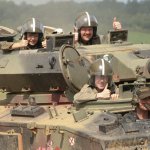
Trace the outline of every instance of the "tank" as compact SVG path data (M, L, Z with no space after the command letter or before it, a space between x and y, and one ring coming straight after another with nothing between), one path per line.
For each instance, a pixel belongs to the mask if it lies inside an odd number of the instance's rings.
M73 39L73 35L51 35L47 37L47 48L31 50L0 51L0 88L5 97L1 97L0 106L0 145L1 149L10 150L93 150L138 149L150 149L150 135L149 128L150 124L149 120L125 122L122 115L135 109L134 103L138 102L138 96L149 96L149 92L150 66L149 62L150 44L129 44L124 41L91 46L74 47ZM110 100L108 101L104 100L90 101L85 103L77 104L73 103L73 95L80 90L83 85L88 82L88 67L90 63L87 58L88 56L93 57L96 59L101 57L110 62L115 73L113 79L119 87L120 100L114 101ZM137 95L138 91L140 91L140 95Z

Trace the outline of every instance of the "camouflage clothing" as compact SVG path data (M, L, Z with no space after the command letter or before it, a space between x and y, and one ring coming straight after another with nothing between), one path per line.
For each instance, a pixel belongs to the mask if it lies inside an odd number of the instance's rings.
M98 100L97 97L98 90L97 92L96 88L93 87L87 84L85 84L81 90L79 91L81 92L76 93L74 96L74 102L76 103L80 103L93 100ZM116 84L112 84L112 85L109 89L111 90L111 94L116 93L117 89L118 88L114 85Z

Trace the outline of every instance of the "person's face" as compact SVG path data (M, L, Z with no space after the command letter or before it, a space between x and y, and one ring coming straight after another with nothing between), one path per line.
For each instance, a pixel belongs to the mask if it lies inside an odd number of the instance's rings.
M82 27L80 31L81 36L82 40L87 42L88 41L93 37L93 28L91 27Z
M145 100L140 100L140 102L139 102L139 108L143 110L146 110L147 111L150 110L150 97ZM145 106L145 105L148 105L148 107ZM149 108L148 107L149 107Z
M95 76L95 87L101 90L103 90L108 82L108 77L104 76Z
M39 34L37 33L27 33L27 38L28 44L33 46L37 44L39 36Z

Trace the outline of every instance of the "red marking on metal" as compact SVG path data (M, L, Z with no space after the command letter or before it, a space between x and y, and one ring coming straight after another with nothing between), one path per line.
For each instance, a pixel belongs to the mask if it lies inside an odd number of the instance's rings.
M62 150L58 147L55 147L55 150Z
M40 147L37 149L35 150L48 150L46 148Z

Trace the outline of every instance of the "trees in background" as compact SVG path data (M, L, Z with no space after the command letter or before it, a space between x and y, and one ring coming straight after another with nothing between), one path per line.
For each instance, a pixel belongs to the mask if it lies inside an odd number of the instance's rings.
M87 11L92 14L95 15L99 23L98 31L102 33L105 33L108 29L112 29L112 22L114 17L117 17L118 19L122 24L123 28L128 29L135 31L150 32L150 1L147 0L139 2L136 0L128 0L128 3L117 2L116 0L106 0L98 2L91 2L77 3L73 1L67 2L57 2L51 1L46 4L34 6L33 5L29 5L24 2L22 4L18 5L17 5L12 2L8 1L0 0L0 25L4 25L5 26L14 28L14 29L25 22L25 20L31 17L35 17L37 18L46 25L64 28L65 32L69 32L73 30L74 21L77 15L82 11Z

